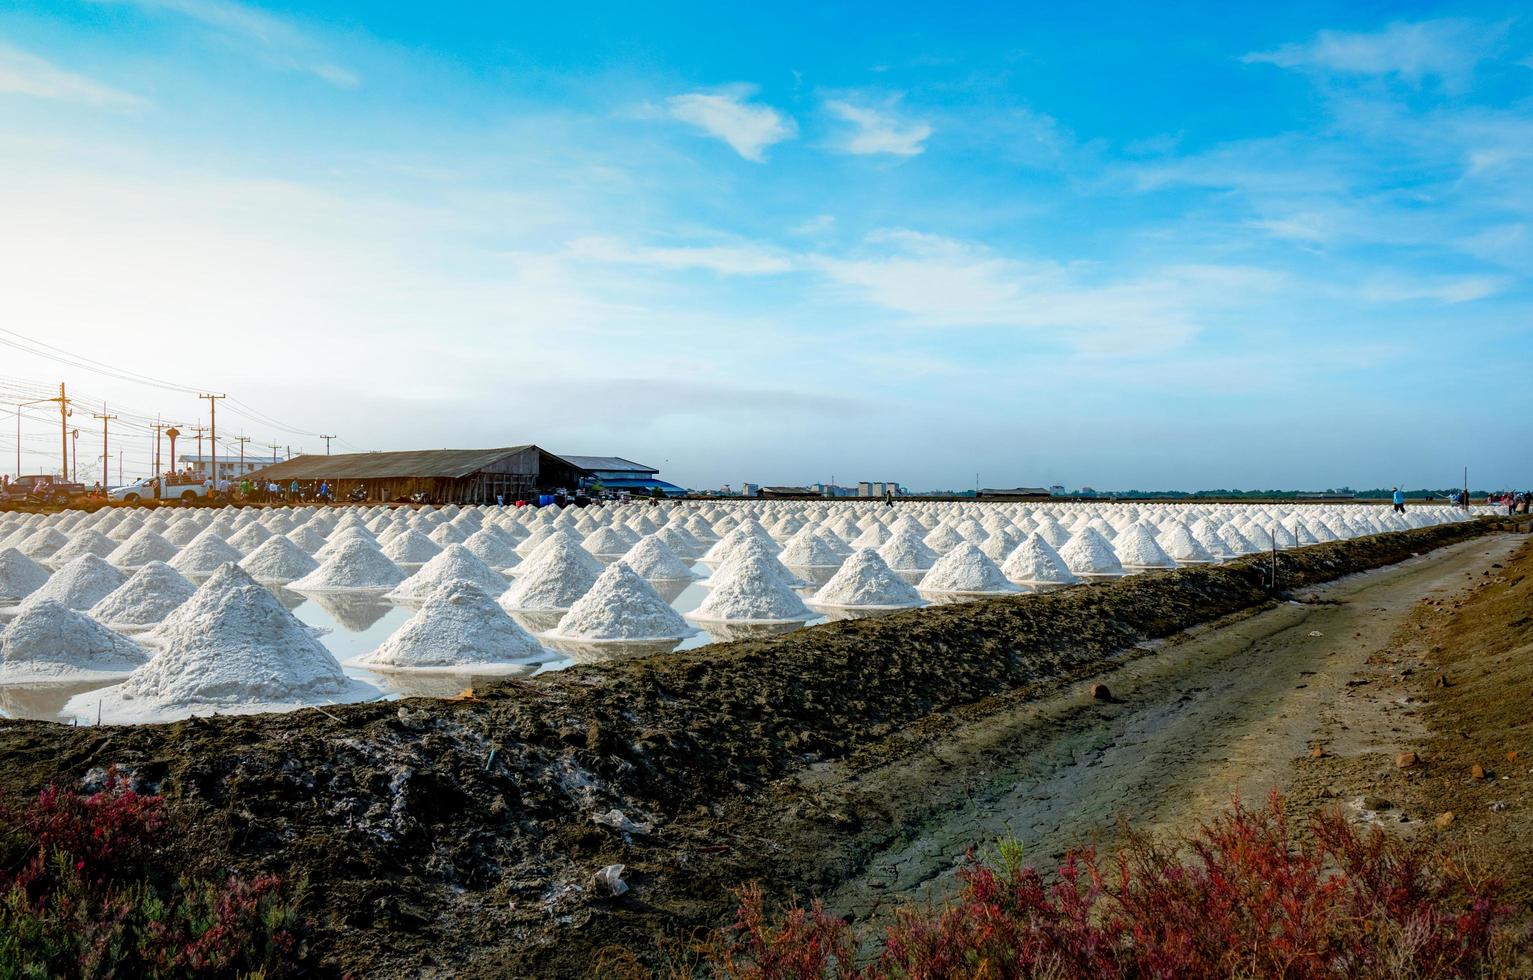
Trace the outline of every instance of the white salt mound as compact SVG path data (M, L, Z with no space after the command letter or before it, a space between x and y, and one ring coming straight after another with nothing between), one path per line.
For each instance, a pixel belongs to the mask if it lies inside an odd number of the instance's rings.
M1001 568L1002 572L1013 581L1028 585L1068 585L1078 583L1078 579L1069 569L1066 562L1039 532L1032 532L1006 559Z
M268 538L238 563L256 581L271 583L288 583L305 576L319 567L319 563L295 542L281 535L275 535Z
M65 713L88 713L100 699L103 720L120 721L166 720L209 711L239 713L359 698L376 690L347 678L336 661L304 625L283 608L274 595L232 564L218 571L218 585L207 594L212 601L198 602L203 590L163 623L157 633L163 645L157 655L120 685L78 696L66 704Z
M807 529L798 533L791 539L778 557L784 565L806 568L834 568L841 565L843 558L824 539L816 535L812 529Z
M406 529L388 540L383 547L383 553L395 563L416 564L423 564L434 558L442 552L442 547L417 530Z
M15 548L5 548L0 554L0 605L13 604L29 596L48 581L50 574L48 570Z
M425 596L421 607L374 652L356 661L358 665L377 671L458 672L490 674L552 659L552 655L495 603L495 599L472 582L454 578Z
M153 562L168 562L179 552L178 547L149 526L145 526L136 531L106 557L108 562L120 568L139 568Z
M56 567L61 566L82 556L88 554L101 558L105 558L117 549L118 543L105 535L93 530L78 531L71 537L69 543L48 556L48 562Z
M590 566L597 561L564 534L556 534L545 541L518 569L518 577L514 585L501 596L500 605L508 611L567 611L595 582L601 571Z
M1092 527L1082 527L1058 552L1072 573L1083 578L1122 577L1124 570L1111 544Z
M455 543L449 545L438 555L389 593L387 597L394 600L413 600L422 599L450 581L469 581L494 598L505 592L508 584L504 576L487 565L463 546Z
M809 601L813 605L839 608L888 609L920 606L925 604L916 589L890 569L874 548L864 548L855 552Z
M1006 577L999 567L972 542L963 540L936 562L919 583L919 591L930 593L976 594L1000 594L1020 591Z
M513 568L521 563L521 557L516 553L514 541L509 536L489 524L470 535L462 546L492 568L503 570Z
M1177 522L1159 536L1157 542L1169 557L1179 565L1185 564L1212 563L1216 558L1194 536L1186 525Z
M318 568L289 585L294 591L366 591L391 589L405 580L406 574L385 555L370 538L349 538L327 557Z
M643 538L620 559L642 578L651 581L687 581L697 577L685 562L670 548L665 544L660 534L652 534Z
M1176 562L1159 546L1150 530L1142 523L1136 522L1122 531L1110 542L1122 566L1126 568L1139 569L1149 569L1176 568Z
M195 594L197 587L164 562L151 562L134 573L125 583L90 608L89 615L98 622L117 630L130 631L149 629L161 622Z
M133 671L150 659L147 652L131 641L114 633L85 615L53 600L44 599L27 606L0 636L0 683L37 683L81 681L115 676Z
M586 642L626 642L678 640L696 632L623 558L607 567L585 595L576 601L549 636L567 640ZM652 535L643 540L655 540Z
M233 547L209 529L198 536L169 561L170 565L183 574L196 575L211 574L224 564L239 562L244 556L239 550Z
M814 615L783 579L779 570L781 566L768 556L753 554L743 557L723 582L715 576L714 586L705 600L687 618L702 622L765 623L803 622Z
M88 553L76 559L53 574L46 583L30 594L22 604L23 608L32 603L48 599L55 600L71 610L83 611L90 608L126 581L126 576L103 559Z
M925 544L915 530L907 526L899 529L878 549L879 554L890 568L899 571L917 571L931 568L938 555Z

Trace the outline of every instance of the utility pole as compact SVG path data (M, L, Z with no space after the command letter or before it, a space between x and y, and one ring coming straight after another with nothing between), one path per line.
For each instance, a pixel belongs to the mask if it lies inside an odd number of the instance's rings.
M331 440L332 440L338 437L334 435L322 435L319 437L325 440L326 448L326 456L331 455L330 448Z
M71 447L72 453L72 467L76 475L78 475L78 464L77 457L78 447L79 429L76 428L71 431L72 443Z
M210 438L212 450L212 490L217 492L219 479L218 468L216 434L216 401L227 396L223 394L216 395L212 394L199 394L199 398L210 400Z
M279 444L274 443L272 444L263 444L271 449L272 453L271 458L274 463L279 461L278 452L282 445Z
M109 421L119 417L107 414L105 403L103 403L103 412L99 414L93 414L93 418L103 421L103 443L102 466L101 485L104 492L109 481L109 454L108 431Z
M160 476L163 472L161 465L162 432L166 425L157 415L157 421L153 425L155 432L155 440L153 454L153 470L156 477Z
M67 434L69 413L68 408L69 402L65 390L65 385L62 381L59 387L60 393L58 397L58 401L60 408L61 432L61 467L64 471L62 475L63 482L69 482L69 466L65 466L68 446Z
M207 429L199 424L192 427L196 433L197 443L197 455L200 463L203 456L203 434Z
M239 468L238 474L242 479L245 474L245 444L250 441L250 437L240 435L238 439L240 446Z

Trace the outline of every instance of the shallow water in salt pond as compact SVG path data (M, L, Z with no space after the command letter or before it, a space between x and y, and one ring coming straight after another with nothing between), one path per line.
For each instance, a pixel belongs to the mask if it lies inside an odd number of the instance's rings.
M373 651L414 614L414 607L394 604L375 594L300 594L274 586L273 593L301 621L322 631L320 642L343 664ZM599 645L543 640L559 658L540 665L529 665L521 676L531 676L564 669L575 664L595 664L701 646L711 643L787 632L802 627L710 624L695 635L675 644L647 645ZM118 681L63 685L0 685L0 717L95 723L90 715L64 716L61 709L71 697ZM346 674L376 686L385 698L412 696L448 697L467 688L492 682L507 675L377 673L353 666L344 666ZM695 582L656 585L675 610L684 614L698 608L710 590ZM563 614L514 614L530 632L539 633L552 628ZM791 569L811 586L797 590L807 598L834 573L833 569ZM708 566L697 562L693 569L703 577L712 573ZM828 617L818 616L803 625L825 623Z

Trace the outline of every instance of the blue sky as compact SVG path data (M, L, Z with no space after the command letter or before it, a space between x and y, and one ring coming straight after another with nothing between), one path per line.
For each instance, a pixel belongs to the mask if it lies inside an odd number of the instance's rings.
M539 443L556 451L630 455L684 484L890 479L925 488L1054 483L1116 487L1450 485L1466 463L1478 484L1533 483L1527 441L1512 437L1529 419L1533 244L1533 27L1519 7L1357 4L1102 6L1083 14L1059 5L771 5L247 4L218 0L19 1L0 14L0 327L140 373L237 395L219 431L320 450L311 432L338 432L349 449ZM0 408L28 383L65 380L117 410L194 421L202 405L185 393L102 377L0 347ZM23 445L41 468L53 444L44 421L24 419Z

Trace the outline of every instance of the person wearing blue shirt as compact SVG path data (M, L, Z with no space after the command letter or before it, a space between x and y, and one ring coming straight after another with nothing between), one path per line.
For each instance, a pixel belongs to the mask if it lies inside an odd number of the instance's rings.
M1396 486L1393 490L1392 499L1394 511L1403 514L1405 511L1405 494Z

